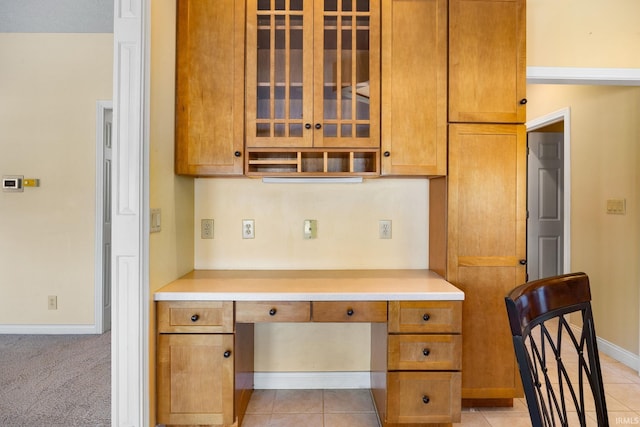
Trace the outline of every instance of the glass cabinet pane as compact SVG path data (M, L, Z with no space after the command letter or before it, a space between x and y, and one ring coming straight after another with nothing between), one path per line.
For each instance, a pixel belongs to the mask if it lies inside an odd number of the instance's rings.
M256 103L256 116L254 129L248 128L248 138L260 145L256 138L276 138L301 137L304 124L303 117L306 92L303 87L304 81L304 30L305 20L303 8L303 0L257 0L255 9L247 12L256 14L256 56L255 83Z
M369 85L370 11L369 0L324 0L323 33L324 63L321 68L323 89L323 137L345 139L344 144L349 145L348 139L370 138L370 131Z

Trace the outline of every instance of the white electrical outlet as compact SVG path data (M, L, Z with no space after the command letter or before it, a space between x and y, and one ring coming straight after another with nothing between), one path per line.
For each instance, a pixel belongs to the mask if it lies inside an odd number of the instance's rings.
M391 239L392 237L392 221L390 220L380 220L379 223L379 238L382 239Z
M57 296L48 296L48 309L51 310L57 310Z
M201 222L201 239L213 239L214 237L214 220L212 219L202 219Z
M254 239L255 237L255 232L254 221L253 219L249 219L247 220L242 220L242 235L243 239Z

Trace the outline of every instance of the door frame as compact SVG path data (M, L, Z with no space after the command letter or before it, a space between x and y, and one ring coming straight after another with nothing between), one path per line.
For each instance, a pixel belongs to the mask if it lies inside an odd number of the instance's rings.
M113 110L113 101L100 100L96 102L96 147L95 210L96 214L95 223L95 255L94 288L94 333L101 334L106 331L103 309L104 301L104 294L103 271L105 267L103 249L104 244L103 235L104 211L104 144L105 115L108 110Z
M563 207L564 211L563 226L563 259L562 272L565 273L571 271L571 160L570 156L571 148L570 137L571 139L570 120L570 108L568 107L562 109L529 121L525 123L527 133L532 132L558 122L564 122L563 175L564 182L563 197Z

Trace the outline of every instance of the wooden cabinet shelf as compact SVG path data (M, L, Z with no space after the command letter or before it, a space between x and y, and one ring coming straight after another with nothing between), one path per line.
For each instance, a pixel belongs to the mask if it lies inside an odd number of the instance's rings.
M364 149L356 150L340 149L332 150L312 149L292 151L273 149L247 149L246 176L289 176L293 175L300 176L342 176L346 175L375 176L379 174L379 150L368 150Z

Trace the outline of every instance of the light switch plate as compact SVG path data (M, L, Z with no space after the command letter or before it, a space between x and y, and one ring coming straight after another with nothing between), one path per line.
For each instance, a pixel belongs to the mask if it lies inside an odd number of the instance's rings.
M308 220L304 220L304 222L303 235L304 239L313 239L317 238L317 220L312 220L306 219Z
M161 210L158 208L153 208L155 209L151 209L150 216L150 233L154 233L162 231L161 230Z
M606 213L609 214L626 215L626 199L609 199L606 203Z

